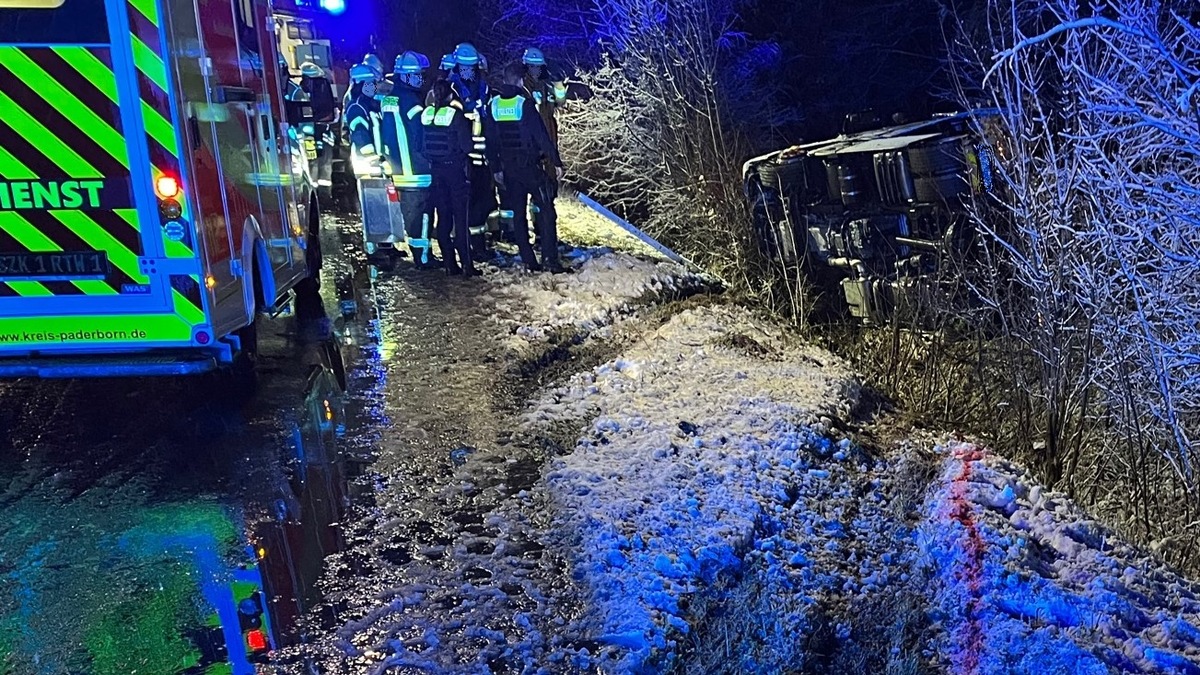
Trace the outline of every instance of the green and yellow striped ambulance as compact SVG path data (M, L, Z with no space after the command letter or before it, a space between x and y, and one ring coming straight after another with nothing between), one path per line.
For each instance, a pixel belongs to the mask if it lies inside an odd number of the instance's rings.
M0 0L0 376L66 377L189 374L254 361L257 315L270 311L301 283L314 283L319 264L318 205L298 129L307 121L303 104L285 101L286 70L282 67L268 0Z

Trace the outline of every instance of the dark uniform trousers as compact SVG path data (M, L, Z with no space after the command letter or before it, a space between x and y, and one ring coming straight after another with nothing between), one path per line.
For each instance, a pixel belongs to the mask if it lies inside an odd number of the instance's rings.
M557 217L554 205L555 187L548 178L543 168L535 163L527 166L506 167L502 194L505 201L503 208L513 212L514 233L522 260L528 267L535 268L539 266L530 239L527 206L529 199L538 208L538 215L536 219L538 243L542 257L541 265L551 268L559 266L558 253Z
M468 212L471 195L471 185L467 179L467 168L463 162L433 162L431 171L432 177L430 206L437 214L437 238L446 268L452 271L457 265L467 270L474 269L473 258L470 243L470 226Z
M428 188L398 188L401 213L403 218L405 234L410 242L409 247L415 263L433 262L432 255L431 242L423 242L425 223L429 217L427 208ZM413 241L427 244L423 246L413 245ZM430 261L423 260L424 256L430 256Z

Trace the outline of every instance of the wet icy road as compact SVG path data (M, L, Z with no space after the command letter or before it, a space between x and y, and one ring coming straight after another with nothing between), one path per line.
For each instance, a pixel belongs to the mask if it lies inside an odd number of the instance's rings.
M520 660L541 659L550 640L542 627L568 623L552 606L569 606L562 562L545 553L534 536L547 512L537 495L521 492L535 483L547 453L543 440L513 436L515 413L537 378L536 366L501 359L493 306L480 295L488 283L417 271L405 262L388 271L366 265L354 221L327 219L322 296L297 298L293 314L262 325L259 390L231 396L228 381L215 378L6 382L0 385L0 673L244 673L277 667L298 672L360 672L400 663L398 650L415 663L520 671ZM327 339L338 344L349 374L349 394L343 397L321 347ZM238 614L239 602L261 598L267 611L258 622ZM292 647L324 634L323 649L283 649L265 666L269 647ZM404 649L371 639L400 633L414 638ZM391 594L394 613L360 613ZM329 651L338 630L356 638ZM519 637L515 651L499 631Z
M338 452L341 390L327 351L335 343L352 363L359 353L353 337L364 333L337 317L335 274L348 276L349 266L335 259L327 270L322 296L297 297L290 314L260 324L261 354L257 392L242 394L228 378L44 381L24 380L0 384L0 673L252 673L270 648L303 641L297 619L319 600L315 586L326 556L344 546L340 525L362 463ZM326 245L336 251L335 236Z
M391 270L371 268L355 258L351 223L342 222L346 252L340 264L353 260L363 352L349 367L348 430L343 445L373 463L362 482L370 484L371 494L355 501L346 529L350 545L345 553L330 558L323 588L329 599L317 616L334 616L340 626L313 648L295 650L281 658L286 669L308 656L326 672L413 672L444 669L455 672L520 672L547 659L549 651L567 637L556 634L574 618L565 562L544 549L537 535L548 525L549 511L541 494L531 491L549 452L542 438L523 438L513 430L529 389L538 384L537 356L526 362L502 351L488 281L446 277L439 272L419 272L404 261Z

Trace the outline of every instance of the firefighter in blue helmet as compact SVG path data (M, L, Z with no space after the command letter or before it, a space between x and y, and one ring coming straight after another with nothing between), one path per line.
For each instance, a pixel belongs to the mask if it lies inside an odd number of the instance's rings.
M351 82L354 82L353 69L362 65L366 70L360 69L360 73L364 78L368 72L372 75L372 79L375 83L372 96L380 101L388 91L390 87L384 76L382 62L377 55L368 53L364 58L362 62L351 67ZM353 87L347 89L343 99L343 110L349 109Z
M486 79L483 75L485 62L475 47L470 43L461 43L454 49L455 68L450 78L457 97L467 113L473 113L478 109L484 107L488 99L488 87Z
M379 77L377 72L365 64L357 64L350 69L350 100L345 111L345 120L350 140L351 166L356 179L360 181L365 178L385 178L389 169L382 134L382 116L378 94ZM406 255L394 245L404 239L404 230L394 225L388 235L380 242L367 241L368 254L392 254L402 256Z
M445 80L438 80L433 87L434 103L426 108L421 116L424 128L423 153L431 163L432 181L430 202L438 214L437 235L447 273L451 275L464 274L475 277L481 274L475 267L467 218L470 193L468 178L469 155L474 150L470 123L456 98L451 84Z
M470 158L470 181L472 193L468 215L472 235L473 247L477 257L483 258L486 254L483 234L486 230L488 219L498 206L496 191L491 179L492 172L487 168L486 138L483 129L490 94L485 76L486 60L471 43L461 43L454 49L455 68L450 77L450 81L467 117L472 124L473 148Z
M455 58L453 54L447 54L442 56L439 67L436 81L449 81L456 66ZM436 105L436 98L432 86L426 96L426 106Z
M540 109L547 103L551 110L566 103L567 89L560 76L552 72L548 65L544 54L539 48L531 47L523 52L522 61L526 68L525 85L533 95L536 103Z
M306 62L301 65L301 88L307 95L313 111L313 136L316 142L317 158L315 162L315 180L321 199L329 199L332 182L332 174L333 158L336 142L334 130L338 122L339 112L336 99L329 79L324 69L312 62Z
M563 176L562 163L557 149L551 140L534 101L523 85L525 70L524 65L515 63L504 70L504 84L489 105L489 113L485 119L488 141L487 148L489 165L502 192L505 210L513 212L514 232L523 262L532 270L548 269L556 273L567 271L559 264L556 214L553 202L555 188L541 167L542 161L547 161L555 168L554 184ZM538 262L530 241L526 204L531 200L540 213L538 231L542 260Z
M552 72L543 52L538 47L530 47L522 54L522 62L525 67L524 87L529 91L544 122L552 142L557 148L559 136L557 113L566 102L567 90L562 78ZM553 197L557 197L556 167L544 160L543 165L549 183L553 188ZM540 214L534 208L534 219L541 218ZM535 227L535 233L540 229Z
M375 72L364 64L357 64L350 69L351 86L348 91L348 101L345 108L345 121L349 135L352 154L352 164L355 175L359 177L381 175L380 109L376 99L378 80Z
M394 84L391 94L381 102L382 122L382 137L389 170L394 185L400 193L400 204L410 250L418 267L432 269L439 266L432 249L431 225L426 205L431 178L429 162L421 152L423 131L421 116L424 109L421 90L424 83L424 74L429 65L428 57L412 51L406 51L396 59L394 71Z
M376 76L376 78L379 83L379 90L378 95L381 97L389 93L391 83L387 81L385 76L386 72L382 60L375 53L369 53L365 55L362 63L372 69Z

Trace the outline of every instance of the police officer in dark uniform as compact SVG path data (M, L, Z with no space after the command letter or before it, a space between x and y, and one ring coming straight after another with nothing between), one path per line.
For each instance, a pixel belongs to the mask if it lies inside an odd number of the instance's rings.
M546 268L556 273L568 271L561 267L558 258L557 218L553 203L554 185L541 167L541 161L548 160L555 169L555 181L561 180L563 172L561 159L532 98L523 86L525 67L517 62L504 70L504 85L490 103L488 115L483 118L486 126L488 161L496 180L501 186L505 209L513 212L514 230L522 260L529 269L536 271ZM538 236L542 257L540 265L530 243L527 204L531 198L540 215Z
M469 156L473 149L471 125L455 96L452 85L447 80L438 80L432 89L434 103L424 109L421 119L423 127L423 154L430 163L432 176L430 202L438 215L437 236L447 273L451 275L464 274L475 277L481 274L475 267L470 242L468 206L471 193L468 178Z

